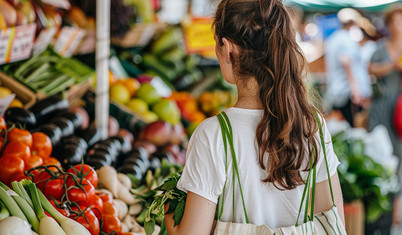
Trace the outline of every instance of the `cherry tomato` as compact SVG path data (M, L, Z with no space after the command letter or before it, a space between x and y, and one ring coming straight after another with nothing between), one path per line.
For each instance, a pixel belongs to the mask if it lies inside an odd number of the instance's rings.
M41 156L39 157L45 158L49 157L52 152L52 144L50 138L45 134L41 132L36 132L32 134L32 137L33 141L31 149L33 155L34 154Z
M109 215L104 215L103 220L103 224L102 231L109 233L111 232L115 232L120 233L122 229L121 223L119 218L117 216Z
M82 179L79 183L83 186L83 190L74 184L74 181L68 178L67 183L67 189L68 187L67 193L68 199L71 201L78 202L76 203L83 202L92 203L95 195L95 188L88 180L84 179Z
M7 138L9 142L17 141L16 142L22 143L30 147L32 146L33 138L30 132L27 130L17 128L13 128L9 133L8 131Z
M102 192L97 192L96 194L101 198L102 202L107 203L113 204L111 203L113 203L113 199L110 195L110 194Z
M104 202L103 203L103 208L102 213L105 217L105 215L109 215L118 217L118 212L116 208L112 203Z
M3 153L3 155L14 155L21 158L22 159L26 162L28 161L31 155L30 149L29 146L23 143L15 141L10 141L12 142L8 142L5 147Z
M41 173L40 174L35 182L37 183L37 186L43 193L47 198L51 199L53 198L57 200L60 200L64 194L65 191L63 186L64 180L62 176L59 176L59 178L52 179L50 174L46 171L45 171Z
M96 187L98 183L98 178L97 174L94 169L90 166L85 164L78 164L68 170L67 172L69 172L76 175L80 178L84 178L88 180L94 187Z
M100 220L102 219L103 203L102 199L97 195L94 195L94 197L92 203L85 203L87 202L79 203L79 204L81 208L84 208L89 206L89 208L91 208L96 217Z
M70 215L68 208L63 204L59 202L61 201L55 200L49 200L52 205L53 205L56 210L57 210L66 217L69 217Z
M28 170L39 166L43 164L43 159L40 157L36 155L32 155L28 160L29 161L25 161L25 170Z
M87 210L84 214L83 216L78 216L80 217L76 218L76 221L84 226L91 234L92 235L98 235L100 231L100 228L99 221L95 215L92 211L93 210Z
M62 167L60 162L58 161L59 160L53 157L46 157L48 158L43 158L42 157L43 161L42 165L46 165L44 166L51 165L55 165L59 167L60 168Z
M3 154L0 159L0 181L5 182L3 183L9 184L10 179L12 175L24 171L24 161L20 157L13 155L9 155Z

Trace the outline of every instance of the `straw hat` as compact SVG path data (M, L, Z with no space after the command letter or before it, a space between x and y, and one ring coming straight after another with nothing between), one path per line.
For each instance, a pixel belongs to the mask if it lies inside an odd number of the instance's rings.
M342 24L352 23L351 22L357 23L357 21L361 18L361 14L357 11L351 8L343 8L345 9L341 9L337 14L337 17Z

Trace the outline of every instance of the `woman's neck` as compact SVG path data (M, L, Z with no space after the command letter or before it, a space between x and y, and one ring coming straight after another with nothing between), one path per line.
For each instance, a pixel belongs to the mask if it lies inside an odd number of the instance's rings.
M234 107L242 108L247 109L263 109L263 106L260 100L259 95L259 88L258 84L254 78L252 78L248 80L246 84L244 84L244 82L237 83L238 95L238 99Z

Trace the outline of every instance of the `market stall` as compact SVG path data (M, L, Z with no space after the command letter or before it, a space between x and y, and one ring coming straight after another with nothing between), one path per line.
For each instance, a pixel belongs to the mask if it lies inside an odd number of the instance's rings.
M237 97L234 87L224 81L218 62L214 55L215 43L211 27L212 2L206 1L175 1L176 7L174 13L167 1L131 0L52 1L48 0L0 0L0 214L0 234L19 228L20 234L31 234L31 230L40 233L57 234L62 230L67 234L167 234L163 207L170 194L178 195L173 201L172 210L177 217L183 214L184 193L174 187L184 165L187 145L193 131L204 120L235 104ZM388 152L387 166L375 157L381 154L372 148L374 138L371 133L356 134L357 129L344 127L337 122L332 132L334 149L341 162L339 173L345 201L346 226L350 234L364 234L364 226L372 225L391 210L391 198L399 186L395 178L395 158ZM393 1L311 1L291 0L307 11L333 12L346 6L378 11ZM309 61L312 72L322 73L322 44L311 44L305 50L314 50Z

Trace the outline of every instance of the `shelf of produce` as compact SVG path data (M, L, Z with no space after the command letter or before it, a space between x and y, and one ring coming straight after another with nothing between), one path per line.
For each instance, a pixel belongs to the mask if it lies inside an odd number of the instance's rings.
M134 25L122 38L111 38L111 40L112 44L118 46L127 48L132 47L142 47L148 44L155 34L157 34L167 27L167 23L163 23L155 22L156 23L138 24Z
M0 72L0 81L2 85L3 86L7 87L14 93L15 93L17 98L23 102L24 108L28 108L32 106L36 101L36 95L29 89L17 81L5 74L4 73Z

